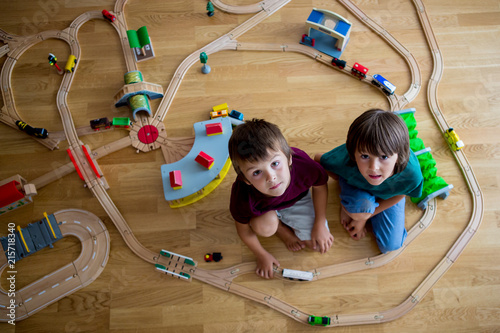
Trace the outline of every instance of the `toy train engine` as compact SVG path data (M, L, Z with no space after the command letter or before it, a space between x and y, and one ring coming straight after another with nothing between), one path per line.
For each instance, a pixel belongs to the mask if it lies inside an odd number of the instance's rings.
M456 133L453 128L448 128L444 133L444 135L446 139L450 146L451 146L452 150L457 151L463 148L464 144L462 140L460 140L460 139Z
M356 62L353 66L351 70L352 75L357 77L360 79L366 78L366 74L368 73L369 69L363 66Z
M103 118L95 119L90 121L90 125L91 127L94 131L98 131L102 128L108 129L111 127L111 123L106 116Z
M72 73L74 70L75 66L77 62L77 60L75 56L74 55L70 55L68 58L65 68L65 71L68 73Z
M346 65L346 61L342 60L338 60L340 59L333 57L331 63L332 65L337 67L341 69L344 69Z
M378 74L374 74L373 77L372 84L382 89L383 92L387 95L393 95L396 88L392 83L385 79L382 75Z
M330 325L331 321L330 318L325 316L323 317L309 316L308 319L308 323L312 325L312 326L317 325L327 326Z
M105 19L111 22L114 22L116 19L116 17L108 11L104 9L103 11L102 9L102 14Z
M16 121L16 123L19 129L25 132L30 135L34 136L38 138L44 139L48 137L48 133L46 129L42 128L34 128L26 123L20 120Z

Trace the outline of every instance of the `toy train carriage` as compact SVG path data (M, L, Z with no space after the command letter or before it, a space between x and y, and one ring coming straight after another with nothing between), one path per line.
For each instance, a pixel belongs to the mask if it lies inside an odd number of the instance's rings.
M117 128L129 128L131 123L130 118L124 117L115 117L114 119L113 117L112 125L116 127Z
M236 110L232 110L229 114L229 117L242 121L244 120L244 115L240 112Z
M464 144L462 140L460 140L460 139L456 133L453 128L448 128L444 133L444 135L447 141L451 147L454 151L457 151L463 148Z
M308 323L312 325L312 326L317 325L327 326L330 325L331 321L330 318L325 316L323 317L309 316L308 319Z
M91 127L94 131L98 131L102 128L108 129L111 127L111 123L106 116L105 118L101 118L95 119L90 121L90 125Z
M338 58L333 57L332 61L331 62L332 65L337 67L341 69L344 69L346 65L346 61L338 59Z
M352 75L357 77L360 79L366 78L366 74L368 73L369 69L363 66L356 62L353 66L351 70Z
M65 70L67 73L71 73L73 72L76 65L77 61L76 57L74 55L70 55L68 58L65 68Z
M115 16L108 11L104 9L103 11L102 9L102 14L104 18L110 22L114 22L116 20L116 16Z
M394 92L396 88L396 86L395 86L381 75L379 74L374 74L373 77L372 84L382 89L382 90L387 96L394 94Z
M48 137L48 133L46 129L42 128L35 128L24 122L20 120L18 120L15 122L19 129L25 132L30 135L34 136L38 138L44 139Z

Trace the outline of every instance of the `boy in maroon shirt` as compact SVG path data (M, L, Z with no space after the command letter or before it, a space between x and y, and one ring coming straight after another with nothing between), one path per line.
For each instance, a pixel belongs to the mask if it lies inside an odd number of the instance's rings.
M229 154L238 177L232 187L230 208L238 234L243 241L257 257L257 265L256 274L264 278L273 278L273 264L279 267L279 262L263 248L257 236L269 237L275 234L284 242L289 250L298 251L306 247L324 253L329 250L333 242L326 218L327 192L328 175L321 166L300 149L289 147L279 128L275 125L259 119L253 119L235 128L229 142ZM310 191L312 187L312 198Z

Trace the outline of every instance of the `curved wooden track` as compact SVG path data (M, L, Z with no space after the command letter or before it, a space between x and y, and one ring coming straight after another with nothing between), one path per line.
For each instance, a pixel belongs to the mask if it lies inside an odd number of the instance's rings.
M473 209L469 224L445 256L433 270L417 287L405 301L392 309L358 314L330 314L331 326L343 326L387 322L398 318L414 308L457 259L479 227L483 216L483 195L464 151L453 153L463 173L472 195ZM177 69L154 116L156 120L163 121L184 76L191 66L199 61L199 54L204 51L208 54L223 50L293 51L304 54L322 63L329 65L331 59L311 48L297 44L290 45L247 43L238 43L237 38L287 4L289 0L264 1L244 8L227 5L217 0L213 2L219 9L233 13L256 13L253 17L211 43L189 55ZM78 67L78 62L73 73L65 74L57 96L57 104L63 123L65 135L72 153L87 185L110 217L130 249L142 259L150 263L158 263L158 254L146 248L137 240L123 217L107 193L107 183L92 171L82 151L82 143L75 128L67 102L67 96ZM56 38L64 40L70 45L71 53L80 58L81 52L77 38L78 29L90 19L102 19L101 12L93 11L82 14L64 31L48 31L28 37L13 36L1 31L0 39L8 43L10 50L1 74L2 95L9 115L18 117L10 85L12 70L19 56L30 47L47 38ZM235 277L254 272L255 263L245 263L221 270L209 270L193 267L190 272L193 278L266 305L302 323L306 323L309 314L275 297L232 282ZM314 280L322 279L361 270L379 267L394 259L424 230L430 225L436 214L436 200L432 199L421 218L410 231L404 245L400 250L374 257L314 269ZM401 96L390 96L389 101L392 110L401 109L415 98L419 92L422 80L418 64L412 54L382 27L362 12L357 6L346 0L339 0L350 12L382 38L407 61L412 80L407 92ZM440 111L437 96L437 88L443 72L442 57L423 4L420 0L413 0L429 45L434 61L434 69L427 90L430 110L442 132L449 127ZM120 0L115 3L116 21L113 25L120 37L128 70L137 70L137 66L130 51L126 37L127 28L123 13L126 0ZM131 139L125 138L105 147L97 148L94 153L99 157L129 145ZM101 232L107 241L108 247L101 251L106 253L95 270L101 272L105 264L109 250L109 240L105 230ZM20 320L50 304L46 302L27 310ZM34 181L41 186L53 180L52 175L45 175ZM53 295L52 303L76 289ZM54 274L46 282L52 283L61 276ZM62 167L67 174L74 169L67 165ZM17 303L26 305L28 294ZM82 256L89 256L85 247ZM343 71L348 74L350 68L346 67ZM370 83L369 77L363 82Z
M110 238L104 223L96 216L89 212L76 209L57 211L54 216L60 228L63 237L74 236L81 242L82 248L80 255L77 259L54 272L16 291L16 320L22 320L64 297L71 294L80 289L85 287L95 280L103 271L109 257L110 247ZM0 304L5 305L9 304L10 298L7 291L0 287ZM7 261L5 256L0 256L0 275L7 267ZM0 314L2 321L6 321L8 310L4 307L0 307Z

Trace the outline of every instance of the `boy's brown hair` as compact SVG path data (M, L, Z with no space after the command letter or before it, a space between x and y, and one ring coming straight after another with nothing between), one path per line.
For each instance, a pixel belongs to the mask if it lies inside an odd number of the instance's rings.
M280 151L286 156L288 161L291 159L292 151L283 135L277 125L268 122L262 119L254 119L245 121L243 124L239 125L234 129L228 144L229 154L235 170L238 175L246 179L243 174L240 168L240 163L244 161L255 162L267 158L269 154L268 149L275 151Z
M349 129L347 136L346 145L351 161L355 166L355 151L366 152L373 155L380 156L384 155L389 156L398 153L398 159L395 165L394 174L401 172L406 168L409 158L410 147L409 146L409 135L407 127L402 118L393 112L376 109L371 109L366 111L353 121Z

